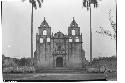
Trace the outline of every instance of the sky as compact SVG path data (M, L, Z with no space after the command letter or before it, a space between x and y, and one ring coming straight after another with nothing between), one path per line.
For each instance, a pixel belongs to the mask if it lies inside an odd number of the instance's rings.
M89 33L90 29L89 25L90 25L89 19L90 19L89 11L87 11L87 9L82 7L82 0L44 0L44 3L43 3L41 8L39 8L36 10L34 9L34 35L34 42L33 40L34 46L34 52L35 50L35 44L36 46L35 37L36 33L38 33L38 28L44 19L43 18L45 17L53 33L60 31L65 34L67 34L70 24L74 16L75 21L77 22L79 27L80 27L80 31L83 35L83 48L85 51L85 56L87 60L89 60L90 52L89 47L90 41L90 37ZM2 21L2 53L6 56L18 58L27 57L31 57L30 47L31 43L30 39L31 23L31 4L27 1L23 2L19 1L5 1L3 2ZM116 0L101 0L101 3L99 0L99 4L98 8L92 8L92 22L93 48L93 58L98 57L105 57L112 56L116 54L116 44L115 40L110 39L108 36L106 36L96 33L97 29L98 30L99 26L103 26L104 28L112 31L112 29L109 20L109 10L113 11L111 13L111 15L114 17L112 18L115 22L116 18L115 1Z

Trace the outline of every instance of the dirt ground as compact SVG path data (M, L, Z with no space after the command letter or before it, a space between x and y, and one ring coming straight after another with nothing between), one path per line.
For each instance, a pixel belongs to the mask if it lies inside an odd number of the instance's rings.
M64 73L66 74L52 73L36 73L32 74L3 74L3 80L89 80L87 81L92 80L98 80L105 79L105 78L104 74L100 73L96 74L97 73L87 74L68 74Z

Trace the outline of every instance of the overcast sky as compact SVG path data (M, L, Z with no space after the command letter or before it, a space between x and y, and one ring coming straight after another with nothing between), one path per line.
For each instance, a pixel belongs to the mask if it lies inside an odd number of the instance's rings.
M38 31L38 28L42 22L44 17L46 17L46 21L47 21L51 28L53 33L55 33L59 31L59 30L65 34L67 34L68 30L68 28L73 18L74 17L80 28L80 32L83 33L83 48L85 51L85 57L89 60L90 52L89 47L89 35L90 37L89 32L90 28L89 27L89 12L86 8L82 8L82 0L44 0L44 2L42 8L38 8L36 11L34 8L34 52L35 50L35 35ZM23 57L30 57L30 42L31 20L31 4L29 4L27 0L26 2L14 1L9 2L5 1L7 2L3 2L3 6L2 29L2 51L5 56L20 58ZM111 40L109 37L96 33L96 30L97 32L99 26L102 26L106 28L104 29L112 30L110 25L108 12L109 12L110 8L112 11L111 13L113 17L114 22L116 18L115 1L116 0L101 0L103 1L99 2L99 7L94 9L93 7L92 10L92 22L93 42L93 57L106 56L111 56L115 55L116 51L115 50L116 45L115 40Z

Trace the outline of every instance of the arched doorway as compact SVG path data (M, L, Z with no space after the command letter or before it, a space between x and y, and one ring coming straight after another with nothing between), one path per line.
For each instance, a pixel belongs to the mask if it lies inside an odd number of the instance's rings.
M63 58L61 57L57 57L56 60L56 67L63 67Z

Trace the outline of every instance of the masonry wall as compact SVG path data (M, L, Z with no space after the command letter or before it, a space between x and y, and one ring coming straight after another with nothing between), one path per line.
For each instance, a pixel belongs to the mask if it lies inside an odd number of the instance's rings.
M51 54L51 43L46 43L46 46L44 43L40 45L40 56L39 54L40 57L39 62L38 60L37 65L41 68L48 68L46 69L51 68L53 68L53 56Z
M85 58L85 54L82 53L83 48L82 50L81 48L83 47L81 47L82 43L78 42L74 42L70 43L69 41L69 43L67 42L68 40L67 38L66 45L63 43L62 42L62 47L65 48L67 49L65 49L67 54L66 57L66 67L69 68L82 68L83 65L82 62L83 59L81 58ZM56 43L58 39L54 39L54 43L53 44L53 39L51 39L51 42L44 44L46 43L40 44L40 48L39 49L40 55L38 55L39 57L39 61L38 59L37 65L42 68L54 68L54 59L52 54L54 50L55 47L56 48L57 48ZM63 39L62 41L64 42ZM54 46L54 48L52 47Z
M67 64L69 68L82 68L82 59L81 58L83 57L80 57L84 55L81 55L81 51L82 49L81 48L81 44L79 43L69 43L69 60L67 60Z

